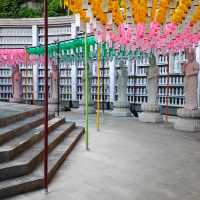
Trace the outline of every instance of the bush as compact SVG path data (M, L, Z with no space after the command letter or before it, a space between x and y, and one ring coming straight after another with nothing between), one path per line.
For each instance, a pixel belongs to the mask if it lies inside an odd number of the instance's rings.
M0 17L16 17L18 10L17 0L0 0Z
M62 7L61 2L58 0L49 0L49 4L48 8L49 16L60 16L65 15L65 11Z
M42 11L37 9L38 10L27 7L22 7L18 12L17 17L27 17L25 18L34 17L32 18L37 17L41 17L41 15Z
M43 9L36 9L26 6L24 6L24 3L27 3L27 0L0 0L0 18L6 18L25 17L29 18L34 17L42 17L43 15ZM49 16L61 16L66 15L66 13L61 4L62 0L49 0L49 7L48 5L49 11ZM41 7L43 7L43 0L32 0L33 2L37 2L41 3Z

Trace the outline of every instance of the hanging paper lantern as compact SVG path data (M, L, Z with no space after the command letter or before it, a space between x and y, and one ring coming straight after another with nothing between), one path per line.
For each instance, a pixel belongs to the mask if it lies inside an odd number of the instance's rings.
M3 66L8 65L19 64L23 64L25 60L25 58L24 60L26 53L25 55L25 50L23 49L0 49L0 55L2 59L0 61L0 65Z
M199 5L194 12L191 19L191 24L193 24L193 25L197 23L199 20L200 22L200 3Z

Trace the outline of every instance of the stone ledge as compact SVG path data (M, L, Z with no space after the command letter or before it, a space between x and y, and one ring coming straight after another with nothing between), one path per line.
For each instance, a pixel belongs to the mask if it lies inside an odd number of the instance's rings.
M159 106L157 105L150 104L146 103L143 103L141 106L141 110L147 112L159 112L160 110Z
M124 108L114 107L114 110L110 112L111 115L117 117L127 117L131 116L131 112L130 112L129 108L125 107L127 108Z
M143 113L139 114L139 120L143 122L152 123L158 123L163 121L163 118L161 114L157 112L141 112Z
M48 104L49 112L53 112L54 113L58 111L58 105L55 103L50 103ZM59 111L64 111L64 105L63 107L60 103L59 105Z
M184 118L180 117L175 120L174 121L174 128L177 130L192 132L195 132L200 131L200 119Z
M22 103L23 101L23 99L21 98L13 98L9 99L9 102L12 103Z
M49 104L57 104L58 103L58 99L56 98L50 98L49 100Z
M75 112L83 114L85 113L85 106L83 105L79 105L79 108L75 109L73 109L73 112ZM95 114L96 112L95 107L94 109L94 105L88 105L88 114Z
M129 104L126 102L114 102L114 103L113 107L116 108L129 108Z
M200 109L191 110L184 108L179 109L177 111L177 115L182 118L187 118L200 119Z

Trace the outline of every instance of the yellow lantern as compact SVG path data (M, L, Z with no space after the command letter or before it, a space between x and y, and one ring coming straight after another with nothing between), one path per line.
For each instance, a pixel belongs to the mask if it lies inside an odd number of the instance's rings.
M160 7L165 8L169 7L168 6L168 2L169 4L168 0L161 0L160 5Z
M185 12L186 13L188 9L188 8L185 4L181 3L179 6L179 8Z

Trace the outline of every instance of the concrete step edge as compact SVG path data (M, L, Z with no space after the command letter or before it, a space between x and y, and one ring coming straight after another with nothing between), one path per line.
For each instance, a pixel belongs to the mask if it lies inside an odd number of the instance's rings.
M44 184L42 172L43 172L43 164L40 164L36 170L32 173L24 176L22 178L20 177L6 181L4 181L0 182L0 199L4 199L9 197L28 192L44 188ZM79 129L79 131L76 136L72 140L67 148L65 148L63 152L61 152L59 158L57 155L57 160L54 159L54 162L51 162L48 169L48 175L49 183L52 181L54 176L62 164L66 159L74 148L80 139L83 134L84 130L85 129L78 127L80 128L75 128L74 131L78 131L76 130ZM50 160L54 152L56 152L57 148L59 148L59 146L68 146L61 143L49 154L49 156ZM68 139L67 136L65 140Z
M20 176L27 174L34 170L37 165L42 161L44 152L43 141L40 141L32 146L31 148L27 150L18 157L11 162L13 163L8 162L4 164L0 164L0 181ZM59 128L60 128L65 125L64 124L57 128L54 131L53 130L49 136L49 142L48 147L49 153L75 128L75 123L70 123L72 124L68 124L68 128L64 130L59 131ZM37 146L38 144L39 148L34 149L34 146ZM59 132L59 134L56 133ZM29 160L26 159L29 158Z
M22 134L27 131L34 128L43 123L44 119L43 115L42 114L38 114L38 115L33 116L29 118L27 118L32 120L28 122L27 123L27 119L20 121L24 123L18 125L18 123L13 124L12 126L16 124L16 127L8 127L7 131L3 132L0 133L0 144L7 142L13 138L19 135L20 134ZM55 115L54 113L50 113L49 115L49 119L52 119Z
M42 108L37 108L23 112L19 113L16 114L8 117L6 117L0 120L0 128L7 126L13 123L15 123L24 119L28 117L29 117L39 114L43 112L43 108L41 107Z
M41 140L43 136L44 132L44 130L43 125L38 125L40 126L33 128L37 130L33 132L31 131L30 137L26 138L26 140L22 140L22 141L17 144L13 142L13 145L8 148L0 148L0 163L5 162L7 162L13 159L18 155L23 152L27 149L29 148L37 142ZM61 125L65 122L65 119L63 118L51 118L49 122L49 132L51 132L56 128ZM24 133L27 134L29 133ZM22 136L25 134L21 135ZM23 139L23 137L21 138ZM12 140L11 141L12 143Z

